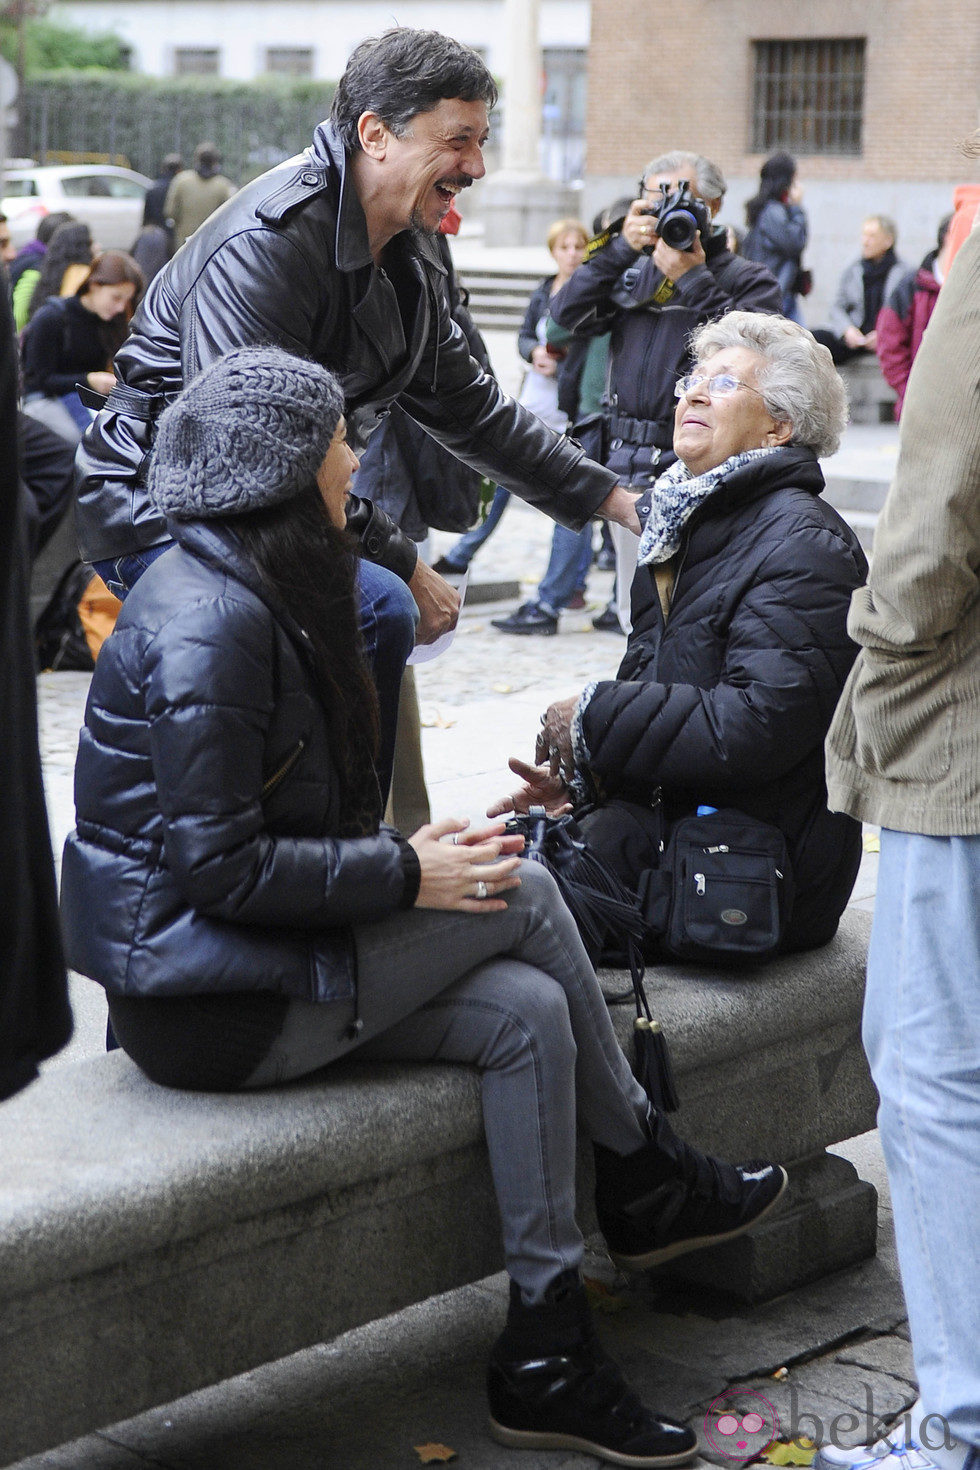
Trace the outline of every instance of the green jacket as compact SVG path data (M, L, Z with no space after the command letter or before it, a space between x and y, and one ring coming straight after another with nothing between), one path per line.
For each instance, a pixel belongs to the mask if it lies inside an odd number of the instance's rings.
M861 648L826 740L829 807L894 830L944 836L980 834L980 229L974 229L956 256L912 369L902 418L898 467L877 527L869 582L853 594L847 631Z

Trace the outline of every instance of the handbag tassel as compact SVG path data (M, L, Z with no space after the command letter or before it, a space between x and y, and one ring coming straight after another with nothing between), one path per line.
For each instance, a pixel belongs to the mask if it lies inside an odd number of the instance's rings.
M674 1112L680 1107L672 1064L666 1038L659 1022L638 1015L634 1021L635 1075L656 1109L660 1112Z

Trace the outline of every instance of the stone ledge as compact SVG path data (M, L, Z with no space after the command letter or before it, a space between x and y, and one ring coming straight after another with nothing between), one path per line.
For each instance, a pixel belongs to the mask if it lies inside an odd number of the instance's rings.
M482 1135L478 1078L466 1067L343 1064L314 1080L250 1096L179 1093L155 1087L119 1053L52 1070L0 1111L0 1155L5 1163L0 1209L0 1412L5 1460L16 1459L271 1360L500 1268L498 1223ZM677 1122L685 1135L730 1157L758 1154L800 1160L874 1125L874 1094L860 1053L858 1032L867 932L867 917L851 911L832 945L738 978L683 969L650 972L650 1000L670 1035L684 1105ZM627 1037L632 1019L620 1006L616 1026Z

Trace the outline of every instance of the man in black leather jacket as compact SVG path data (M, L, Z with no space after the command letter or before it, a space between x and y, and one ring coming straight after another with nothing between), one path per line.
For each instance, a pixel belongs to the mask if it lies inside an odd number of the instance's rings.
M431 237L458 192L483 176L488 109L497 100L493 79L475 52L435 32L398 29L356 48L338 87L330 121L320 124L307 151L243 188L193 235L148 290L114 366L120 381L79 448L78 532L83 557L100 565L105 579L127 587L169 540L166 525L145 495L144 466L156 416L186 381L233 346L271 342L330 367L343 382L350 439L361 447L387 407L396 399L435 439L478 470L575 529L598 512L637 529L632 496L570 440L557 436L508 398L472 358L448 311L443 267ZM419 640L431 640L454 624L459 603L453 588L419 562L413 545L382 512L352 496L348 524L361 538L363 553L407 581L421 612Z
M727 187L721 171L704 156L676 150L653 160L644 171L640 198L634 200L621 225L596 238L585 262L551 301L551 315L558 324L578 336L591 337L611 332L607 409L604 425L602 459L622 483L643 490L675 460L672 448L675 382L691 368L689 340L694 329L735 309L779 314L781 305L780 287L768 269L729 252L725 232L712 226ZM684 180L706 208L708 220L687 250L672 249L657 233L655 217L665 184L673 194ZM620 537L613 526L620 591L618 616L612 603L596 624L617 631L626 607L635 561L635 539Z

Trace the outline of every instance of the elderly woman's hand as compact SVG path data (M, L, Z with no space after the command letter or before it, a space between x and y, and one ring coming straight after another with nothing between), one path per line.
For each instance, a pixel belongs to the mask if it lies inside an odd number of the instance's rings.
M575 763L571 737L571 723L578 700L578 695L552 704L541 718L542 727L537 737L535 751L535 760L540 763L548 762L553 776L561 775L567 782L574 773Z
M549 765L530 765L513 756L508 763L511 770L526 783L520 790L500 799L488 808L487 816L493 818L512 812L527 815L532 806L543 806L549 815L556 816L571 810L571 804L568 800L568 790L560 775L553 774Z
M523 842L521 835L505 835L503 822L469 832L467 819L449 818L422 826L408 840L418 856L421 869L421 881L415 907L459 911L480 914L506 909L507 903L499 895L521 884L517 874ZM452 834L452 842L440 840Z

